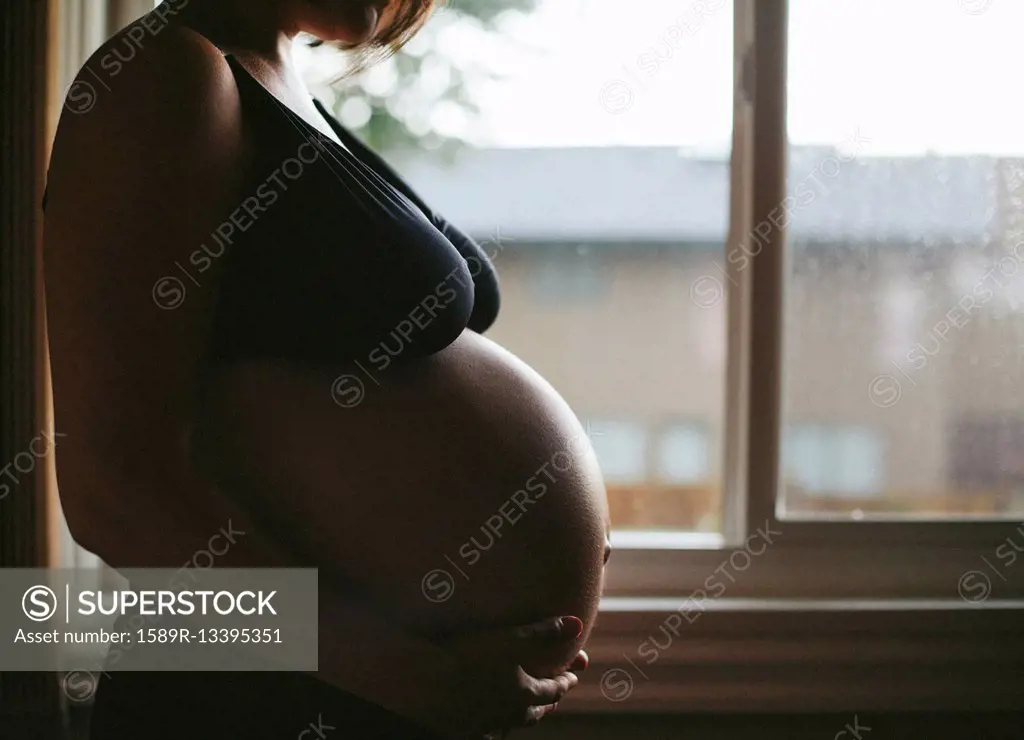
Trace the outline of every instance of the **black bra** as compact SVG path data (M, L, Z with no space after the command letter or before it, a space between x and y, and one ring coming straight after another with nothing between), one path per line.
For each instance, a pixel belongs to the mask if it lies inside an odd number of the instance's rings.
M176 264L181 273L156 281L153 297L158 306L203 283L201 274L223 259L208 360L215 363L248 358L281 359L336 366L358 362L367 373L434 353L448 346L467 328L482 333L497 317L500 299L497 277L486 253L469 237L432 211L378 155L371 151L333 117L317 99L315 105L346 147L337 144L280 102L233 57L226 55L240 92L243 115L259 141L259 168L266 173L207 239Z
M466 327L482 333L495 321L499 306L499 284L491 262L477 243L433 212L391 168L344 127L316 100L315 105L346 147L342 147L283 105L232 56L226 55L240 90L243 112L255 124L259 141L266 141L267 177L197 252L193 267L200 270L222 256L225 261L216 310L211 360L253 357L277 358L316 362L360 362L382 370L391 364L435 353L452 343Z

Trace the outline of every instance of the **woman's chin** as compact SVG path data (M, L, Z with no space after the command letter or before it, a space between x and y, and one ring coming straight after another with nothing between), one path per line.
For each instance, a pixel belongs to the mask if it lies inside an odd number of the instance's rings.
M375 5L347 0L309 0L310 9L301 26L301 30L325 42L339 45L345 48L353 48L370 41L378 32L383 20Z

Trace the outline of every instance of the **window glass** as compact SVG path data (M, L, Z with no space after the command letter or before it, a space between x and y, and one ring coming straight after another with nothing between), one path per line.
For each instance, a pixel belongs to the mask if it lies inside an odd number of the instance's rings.
M502 312L488 335L528 363L552 384L581 418L600 417L609 421L592 436L605 471L613 528L634 530L707 531L720 526L721 480L717 451L723 444L726 325L725 243L728 220L733 98L733 5L731 0L634 0L627 9L615 0L457 0L435 14L402 52L363 75L338 84L337 52L327 47L298 49L311 90L393 165L435 210L478 241L493 258L502 286ZM663 441L656 431L679 417L708 423L703 442L683 430Z
M805 517L820 513L953 519L962 514L1023 515L1024 507L1008 458L981 451L1002 439L1012 448L1013 428L1024 423L1024 220L1024 136L1016 94L1019 28L1024 27L1024 4L997 0L899 0L791 0L789 17L788 126L791 149L786 217L789 250L784 323L784 427L809 417L833 431L800 432L788 450L783 510Z
M628 422L614 421L592 421L588 425L592 443L606 481L613 483L633 483L642 482L646 476L647 433L642 425Z
M671 427L660 436L658 448L658 475L661 481L676 484L690 484L704 482L708 479L710 454L708 447L708 436L706 430L696 425L681 425Z

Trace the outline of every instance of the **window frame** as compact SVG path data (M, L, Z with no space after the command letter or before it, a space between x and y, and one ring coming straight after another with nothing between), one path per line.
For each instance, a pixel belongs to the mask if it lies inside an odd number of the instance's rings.
M729 557L752 534L765 525L786 531L776 547L800 553L820 549L821 563L831 564L840 551L842 561L884 548L895 564L910 550L918 560L932 556L949 559L948 547L970 555L953 561L969 565L1004 539L1021 517L966 516L954 521L917 516L852 519L844 515L780 516L776 503L780 489L782 413L785 407L782 386L784 286L788 268L785 224L769 217L786 195L788 147L786 99L788 0L734 0L735 93L730 222L728 244L735 244L758 223L772 226L761 251L751 257L749 268L727 263L729 348L725 405L723 548L707 548L706 541L680 534L676 543L667 543L661 532L657 548L646 546L636 532L613 540L616 550L611 564L610 595L628 595L628 584L647 559L652 567L674 556L682 573L692 564ZM800 590L780 583L759 590L783 598ZM875 573L857 579L855 591L870 594L872 581L882 584ZM933 598L950 597L949 581L934 580ZM850 586L836 587L820 593L823 599L850 590ZM679 577L666 580L662 592L678 587ZM1015 597L1024 596L1024 590L1014 590ZM772 580L786 581L782 573Z
M1024 656L1024 565L1014 580L994 582L990 598L976 603L958 595L963 576L985 570L994 552L1024 517L963 517L956 521L916 517L852 520L847 516L781 517L776 504L780 487L783 398L783 303L788 264L785 229L768 218L787 193L788 140L786 103L788 0L734 0L735 94L729 244L735 244L758 223L772 223L772 231L745 271L727 265L729 326L723 461L723 531L720 544L687 534L613 535L600 621L590 646L599 682L587 685L568 711L825 711L1011 708L1024 690L1024 677L1006 668L999 655ZM689 648L672 650L648 669L628 653L653 636L663 640L667 624ZM621 670L642 677L626 702L609 697L606 684ZM720 598L704 600L696 612L693 598L716 576L726 587ZM750 557L760 529L776 541L759 556ZM889 675L898 668L906 678L900 687L865 677ZM767 670L768 680L752 683L744 678L751 664ZM713 687L694 680L695 670L720 677ZM703 617L676 625L673 614ZM746 644L737 635L754 635Z
M749 413L746 421L750 434L760 442L747 456L752 482L747 491L749 506L748 529L765 519L788 529L800 543L854 545L870 538L872 548L881 544L896 547L908 542L983 547L1006 537L1006 522L1016 522L1022 517L965 517L958 521L913 517L868 521L852 521L845 517L828 520L824 517L779 519L776 511L779 491L782 414L785 408L782 378L784 351L784 288L788 272L785 223L775 223L769 216L787 194L786 166L788 150L786 94L788 58L787 48L788 0L774 0L759 4L755 12L755 67L758 71L754 85L753 142L752 224L768 223L772 228L762 251L752 257L750 270L743 276L751 281L751 301L745 310L751 314L750 393Z

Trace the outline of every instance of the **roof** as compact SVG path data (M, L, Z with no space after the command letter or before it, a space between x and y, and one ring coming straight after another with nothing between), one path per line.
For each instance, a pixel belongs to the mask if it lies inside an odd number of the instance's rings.
M728 200L728 162L722 159L692 157L673 148L610 147L606 148L464 149L451 165L427 154L390 156L391 162L435 210L477 238L499 233L513 240L546 242L581 241L716 243L724 242ZM791 156L789 193L800 198L788 221L794 240L920 243L984 240L996 210L1000 168L1020 169L1021 161L982 156L898 158L861 158L841 162L830 148L796 148Z

